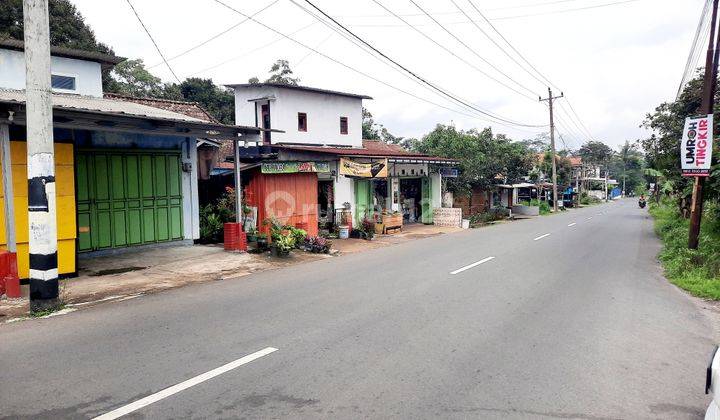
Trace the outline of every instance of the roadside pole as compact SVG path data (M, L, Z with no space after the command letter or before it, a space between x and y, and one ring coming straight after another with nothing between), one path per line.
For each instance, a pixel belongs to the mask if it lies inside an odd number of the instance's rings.
M553 194L553 211L556 212L558 211L557 170L556 165L556 152L554 134L554 126L553 103L554 99L562 98L565 95L561 92L560 96L553 97L551 88L548 86L548 99L539 98L540 101L548 101L549 105L550 119L550 137L552 157L552 172Z
M58 308L59 298L57 258L57 240L56 197L53 138L51 84L48 0L23 0L25 57L26 65L26 97L27 159L29 239L29 262L30 308L32 312Z
M234 150L234 172L235 192L236 222L243 224L242 192L241 178L240 155L240 139L236 137L233 142ZM244 230L244 226L241 226L241 230L245 231Z
M715 39L718 8L719 0L714 0L711 22L711 26L706 59L703 87L703 95L701 109L703 115L714 114L714 98L717 82L717 75L718 55L720 49L717 49L717 45L720 41L720 33L718 33L718 40ZM703 209L703 189L705 181L705 177L701 176L695 176L692 197L690 221L688 247L690 249L697 249L699 244L699 237L701 221Z

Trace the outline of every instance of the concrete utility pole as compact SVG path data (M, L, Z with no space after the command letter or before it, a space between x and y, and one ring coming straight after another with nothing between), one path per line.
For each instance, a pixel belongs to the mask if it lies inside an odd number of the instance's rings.
M29 261L30 307L31 311L38 311L56 308L59 304L59 289L58 285L56 199L52 117L51 76L51 58L50 54L48 0L23 0L25 56L26 64L26 98L27 156L29 230Z
M703 96L701 108L701 113L705 115L714 114L714 97L716 89L717 81L718 54L720 51L717 47L720 42L720 32L716 41L715 37L719 0L714 0L711 22L711 27L707 52L703 86ZM692 198L690 221L688 247L690 249L697 249L699 244L699 237L702 213L703 211L703 189L705 181L705 177L695 176Z
M550 87L548 87L548 99L539 98L540 101L548 101L550 114L550 136L552 156L552 172L553 194L553 211L558 212L558 200L557 179L556 156L556 152L554 136L554 125L553 102L554 99L562 98L565 95L561 92L560 96L553 97L552 91Z

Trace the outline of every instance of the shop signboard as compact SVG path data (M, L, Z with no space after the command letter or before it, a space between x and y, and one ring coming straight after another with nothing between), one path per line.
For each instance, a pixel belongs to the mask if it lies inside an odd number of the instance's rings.
M457 178L459 175L459 170L456 168L443 167L439 169L439 171L440 175L444 178Z
M709 176L712 157L713 131L713 114L697 118L686 118L680 149L682 176L690 176L705 177Z
M348 176L364 178L386 178L388 175L388 162L386 158L370 163L364 163L356 162L352 160L344 158L340 158L340 164L339 173Z
M302 173L330 173L330 167L329 162L264 162L261 166L261 173L266 174L279 174Z

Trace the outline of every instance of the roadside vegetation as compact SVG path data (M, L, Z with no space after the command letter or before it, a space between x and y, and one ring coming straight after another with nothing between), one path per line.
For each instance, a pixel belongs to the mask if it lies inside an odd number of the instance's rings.
M672 283L696 296L707 299L720 300L720 207L720 168L718 164L718 149L716 144L711 173L704 185L704 209L698 250L688 249L689 220L692 197L692 177L682 177L680 167L680 140L685 118L700 114L701 98L703 87L702 70L698 70L695 78L689 81L675 101L660 104L652 113L646 115L643 126L652 131L651 136L640 141L645 152L646 168L643 173L647 183L653 187L649 197L650 213L655 218L655 229L663 243L663 249L659 256L667 277ZM715 133L718 129L718 116L716 107ZM716 94L715 103L720 99L720 94Z
M695 251L687 248L689 220L683 217L675 204L669 200L664 200L659 204L651 203L650 212L655 220L655 229L662 241L664 246L659 256L665 270L666 276L672 283L698 297L715 300L720 300L720 219L720 207L713 203L707 206L704 213L701 229L700 247Z

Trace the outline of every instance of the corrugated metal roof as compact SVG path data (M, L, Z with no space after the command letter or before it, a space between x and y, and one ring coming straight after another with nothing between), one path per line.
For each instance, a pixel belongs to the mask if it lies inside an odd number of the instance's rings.
M397 145L388 144L377 140L363 140L363 148L310 146L281 144L273 144L273 147L299 151L304 151L337 155L342 156L371 157L386 157L407 159L426 160L453 162L457 162L457 159L445 158L410 152Z
M87 96L67 94L52 94L53 108L80 111L88 111L114 115L118 115L148 118L182 122L196 122L207 123L207 121L182 114L133 102ZM25 104L26 100L25 91L20 90L0 89L0 102Z
M51 55L61 57L71 58L97 62L104 66L113 66L127 60L125 58L93 51L87 51L55 46L51 46ZM0 38L0 48L12 49L13 50L24 51L24 41L8 38Z
M279 83L246 83L244 84L229 84L224 85L231 88L268 87L280 88L284 89L305 91L310 92L336 95L361 99L374 99L371 97L366 95L343 92L324 89L305 86L283 84Z

